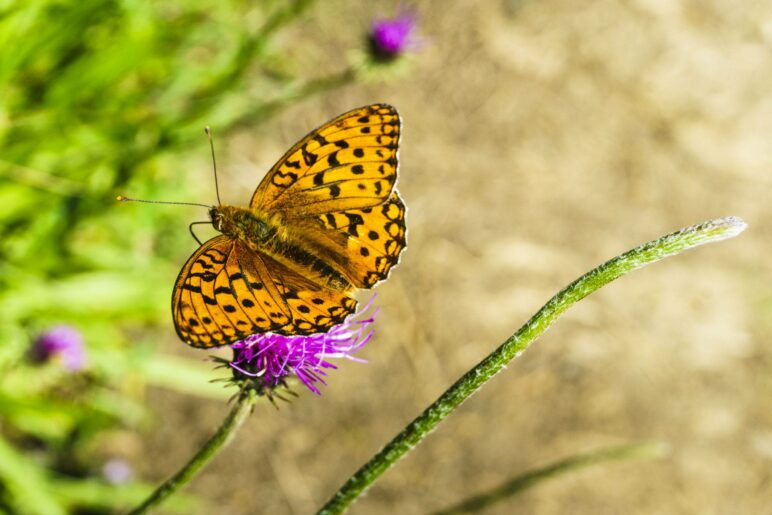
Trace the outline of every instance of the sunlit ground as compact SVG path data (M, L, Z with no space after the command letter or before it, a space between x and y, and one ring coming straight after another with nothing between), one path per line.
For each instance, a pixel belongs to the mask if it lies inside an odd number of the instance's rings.
M672 453L662 460L602 466L559 479L489 511L493 513L759 513L768 508L772 435L770 403L770 214L772 105L767 99L771 11L760 4L737 9L719 2L509 2L428 2L420 10L425 43L409 76L384 85L352 86L293 107L268 126L241 132L221 152L225 198L245 202L257 180L288 145L322 120L355 105L381 100L396 104L405 119L399 187L409 207L409 248L393 278L377 290L382 308L377 337L362 354L370 364L343 363L320 399L305 392L289 406L259 408L234 444L191 487L224 513L310 513L356 468L452 382L511 333L558 289L596 264L643 241L685 225L725 214L741 215L751 226L739 239L697 250L624 278L574 307L543 339L463 407L406 460L391 471L355 506L354 513L421 513L440 508L524 470L581 451L631 441L664 441ZM143 462L143 473L162 478L184 460L227 407L157 390L149 397L160 418L148 436L151 449L164 450L164 459ZM335 8L318 6L302 29L293 34L299 44L346 45L338 27L370 18L371 10L338 1ZM202 147L200 164L188 172L205 181L209 172ZM194 353L176 343L169 328L167 347L186 354Z

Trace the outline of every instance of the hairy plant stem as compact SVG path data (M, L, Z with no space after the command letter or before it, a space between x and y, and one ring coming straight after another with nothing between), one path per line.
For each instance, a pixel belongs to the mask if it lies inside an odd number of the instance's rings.
M257 396L253 389L242 389L229 413L214 435L204 444L187 464L173 476L162 484L140 505L128 514L135 515L147 513L151 509L157 507L168 497L176 492L190 481L211 461L213 457L231 441L236 431L244 422L254 406Z
M582 276L563 289L551 299L527 322L498 348L465 374L422 413L410 423L381 450L349 478L317 513L325 515L342 513L376 480L433 430L448 415L516 357L524 351L570 306L606 284L629 272L694 247L736 236L746 228L745 222L738 217L726 217L686 228L644 244L610 260Z

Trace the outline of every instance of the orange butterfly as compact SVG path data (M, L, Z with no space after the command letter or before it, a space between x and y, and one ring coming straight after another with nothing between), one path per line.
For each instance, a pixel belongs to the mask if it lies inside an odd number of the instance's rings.
M340 323L355 310L357 303L352 296L356 288L369 289L388 276L406 245L405 207L396 189L401 121L395 107L383 104L373 104L344 113L309 134L293 146L271 169L256 189L248 208L224 205L212 207L209 212L212 224L221 234L205 242L186 262L175 283L172 300L172 312L177 333L184 342L196 347L212 347L232 343L251 334L271 331L287 335L323 332Z

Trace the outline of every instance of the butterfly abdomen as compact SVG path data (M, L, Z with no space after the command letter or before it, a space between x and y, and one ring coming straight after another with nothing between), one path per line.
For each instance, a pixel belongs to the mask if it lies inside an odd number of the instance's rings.
M342 274L329 264L328 260L321 257L318 250L309 248L298 240L289 237L288 239L277 239L271 242L271 247L268 251L274 258L305 276L319 285L338 291L348 291L352 289L350 281Z

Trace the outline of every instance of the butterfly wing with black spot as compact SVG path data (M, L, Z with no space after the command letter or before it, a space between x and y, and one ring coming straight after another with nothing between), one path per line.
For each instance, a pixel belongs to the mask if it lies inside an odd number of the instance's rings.
M313 131L293 146L272 168L259 185L250 202L250 207L261 212L278 213L286 220L333 212L371 207L381 204L389 198L397 178L398 150L401 128L401 120L395 108L385 104L374 104L347 112Z
M325 250L325 254L334 266L342 271L353 285L359 288L371 288L379 282L387 278L391 269L398 264L401 253L406 246L405 206L396 189L394 189L389 199L382 204L373 207L330 213L319 215L316 221L325 228L321 231L309 231L310 237L314 237L319 246Z
M175 284L172 300L173 318L178 335L185 342L196 347L212 347L228 344L254 333L277 330L290 324L292 320L290 310L260 255L252 251L242 242L220 235L205 242L189 259L181 271Z
M291 323L274 331L285 335L318 333L325 332L334 326L343 322L347 316L354 312L358 302L351 297L351 291L339 291L324 287L311 280L281 263L267 256L262 256L266 267L289 310L292 319Z
M175 284L172 302L173 317L178 334L183 341L195 347L213 347L232 343L249 335L271 331L287 335L323 332L340 323L355 310L357 303L349 294L321 287L266 255L253 251L243 242L221 235L205 242L191 257L183 268Z
M406 245L405 208L394 186L397 178L399 143L402 123L395 108L384 104L374 104L345 113L312 132L288 151L269 172L253 196L250 208L263 212L279 212L285 224L297 230L322 257L328 263L347 277L354 287L369 288L387 277Z

